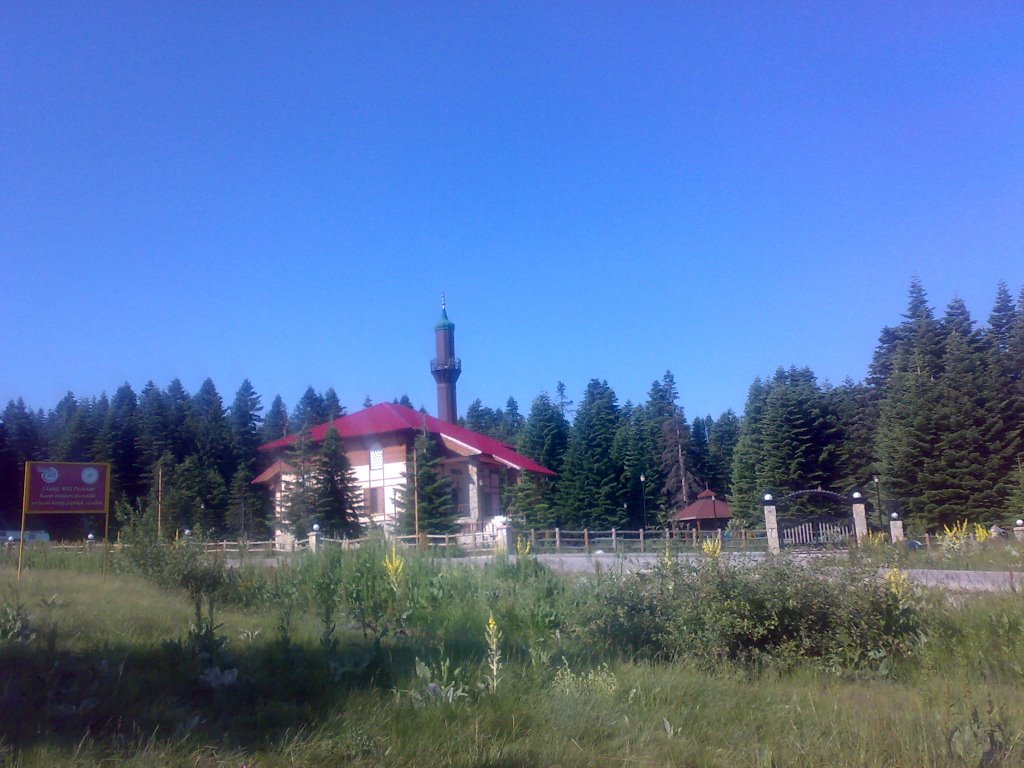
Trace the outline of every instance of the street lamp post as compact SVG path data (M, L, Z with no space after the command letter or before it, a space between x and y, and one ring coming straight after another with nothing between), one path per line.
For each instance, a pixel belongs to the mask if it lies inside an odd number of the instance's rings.
M880 478L878 474L873 474L873 481L876 489L877 509L876 515L878 516L879 526L881 528L883 524L883 517L881 501L880 484Z
M646 502L646 498L645 483L646 479L644 474L641 472L640 479L642 490L643 514L643 528L646 529L647 525Z

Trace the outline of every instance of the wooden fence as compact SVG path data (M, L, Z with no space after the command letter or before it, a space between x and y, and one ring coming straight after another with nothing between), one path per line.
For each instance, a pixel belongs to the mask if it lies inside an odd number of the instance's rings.
M594 530L587 528L580 530L534 528L516 531L515 540L519 548L528 548L529 554L616 554L647 553L699 551L705 542L715 540L721 542L723 552L766 551L768 547L767 531L762 529L733 531L684 529L671 531L661 528L642 530L626 529ZM203 546L207 552L239 557L254 556L272 557L324 547L356 548L372 539L337 539L321 536L316 545L310 546L310 539L301 539L286 547L279 546L273 540L252 542L238 541L206 542ZM471 534L397 536L387 539L402 547L415 547L446 556L492 554L497 551L495 535L483 533ZM26 549L54 551L85 552L102 549L102 542L38 542L26 542ZM800 548L805 537L786 530L782 536L792 536L784 543L791 548ZM939 537L926 534L918 540L926 550L938 546ZM5 543L5 549L16 548L16 544ZM842 531L836 530L836 539L842 539Z

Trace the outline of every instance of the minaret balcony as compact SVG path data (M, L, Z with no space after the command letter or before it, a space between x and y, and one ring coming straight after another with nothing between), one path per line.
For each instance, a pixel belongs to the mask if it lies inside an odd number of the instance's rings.
M462 368L461 363L461 359L457 358L449 358L445 360L440 360L435 358L431 360L431 373L444 372L451 372L460 373Z

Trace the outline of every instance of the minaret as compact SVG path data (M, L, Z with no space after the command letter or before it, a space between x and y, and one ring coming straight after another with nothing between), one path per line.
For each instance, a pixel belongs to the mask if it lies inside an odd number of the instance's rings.
M454 325L447 317L444 295L442 293L442 310L440 319L435 326L435 336L436 356L431 362L431 372L437 384L438 418L443 421L453 423L457 422L456 383L461 373L461 362L454 354Z

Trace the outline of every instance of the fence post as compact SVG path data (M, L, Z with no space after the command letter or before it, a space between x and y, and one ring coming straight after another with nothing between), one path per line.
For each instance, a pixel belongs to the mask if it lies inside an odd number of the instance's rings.
M537 551L536 540L536 530L531 527L530 536L531 549L535 552Z
M589 529L585 527L584 532L584 547L585 553L590 554L590 544Z
M645 532L643 528L641 528L640 531L639 541L640 545L640 552L643 553L645 552Z
M612 528L611 534L612 546L613 552L617 551L616 530L615 528Z
M561 543L560 528L555 527L555 545L556 553L560 553L561 547Z
M929 533L925 533L925 541L926 549L931 549L931 537Z

